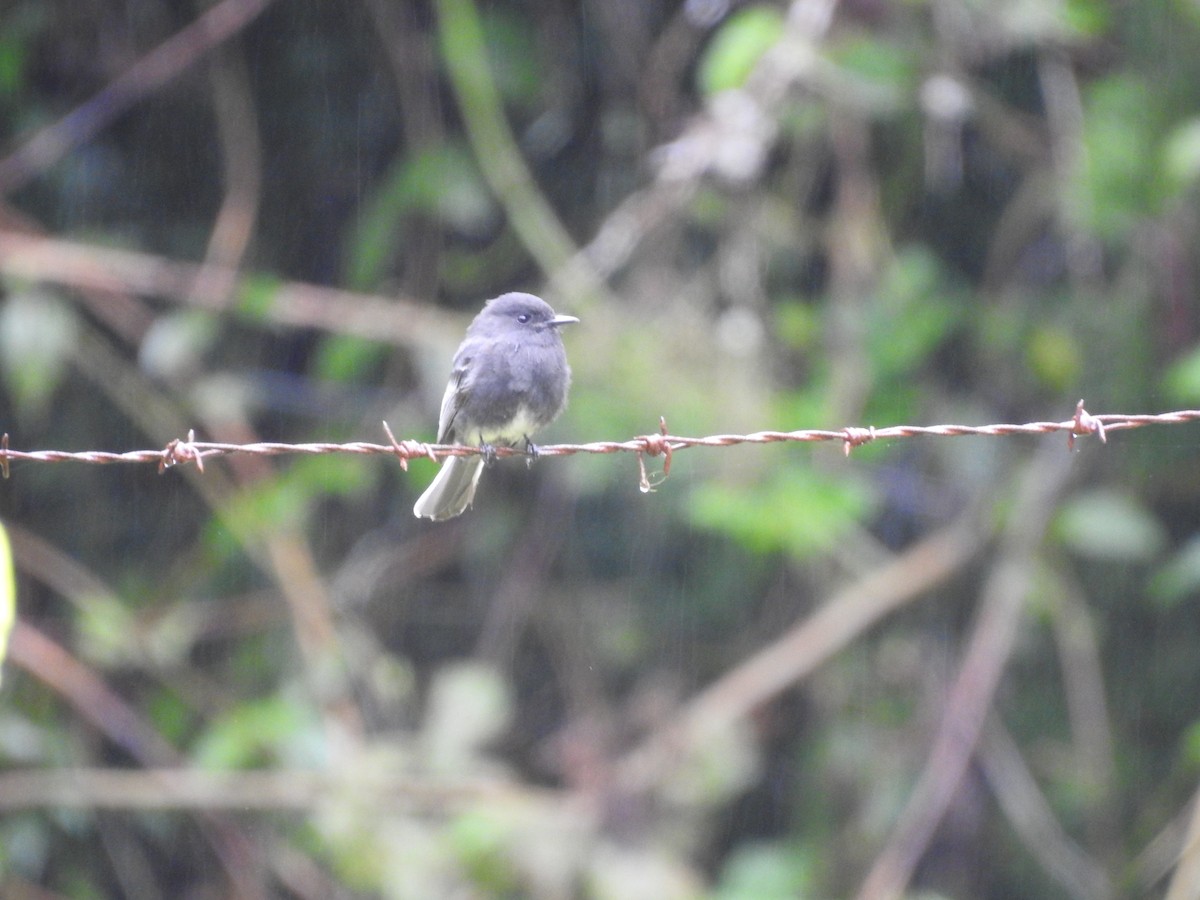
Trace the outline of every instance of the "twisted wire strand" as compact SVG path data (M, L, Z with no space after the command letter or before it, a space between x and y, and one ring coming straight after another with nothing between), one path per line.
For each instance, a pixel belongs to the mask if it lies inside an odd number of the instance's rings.
M1200 410L1183 410L1154 414L1089 414L1080 400L1072 419L1014 424L848 427L837 430L811 429L788 431L766 430L743 434L717 434L695 437L669 434L662 418L659 432L623 440L543 445L533 451L536 456L545 457L626 452L665 457L664 474L668 473L672 453L697 446L712 448L783 442L841 442L846 453L870 441L919 437L1000 436L1067 433L1069 449L1079 436L1094 435L1104 442L1108 432L1151 426L1200 421ZM427 458L436 461L447 457L488 454L500 457L530 455L525 449L500 447L488 448L397 440L384 422L387 443L359 441L343 443L323 442L290 443L260 442L241 444L198 441L191 431L186 439L174 439L162 449L145 449L120 452L101 451L21 450L10 448L8 433L0 437L0 473L8 479L11 462L110 464L155 464L161 470L192 462L202 471L206 460L238 453L265 456L342 454L395 456L405 469L410 459ZM647 487L643 468L643 488Z

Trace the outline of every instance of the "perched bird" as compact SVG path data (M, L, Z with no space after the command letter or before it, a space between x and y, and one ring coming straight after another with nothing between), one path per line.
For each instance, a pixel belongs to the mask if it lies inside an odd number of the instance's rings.
M531 449L531 436L558 416L566 404L571 375L559 327L580 321L575 317L557 314L545 301L528 293L507 293L488 301L469 327L454 357L452 372L442 401L437 442L484 447L513 447L522 442ZM447 458L435 479L414 505L414 516L442 520L458 516L470 506L487 454Z

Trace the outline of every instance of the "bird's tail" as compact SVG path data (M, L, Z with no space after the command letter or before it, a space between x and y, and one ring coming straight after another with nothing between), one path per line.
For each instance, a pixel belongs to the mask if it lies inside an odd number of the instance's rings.
M436 520L450 519L461 514L471 505L483 467L483 458L473 455L466 457L448 457L432 483L416 502L413 509L414 516Z

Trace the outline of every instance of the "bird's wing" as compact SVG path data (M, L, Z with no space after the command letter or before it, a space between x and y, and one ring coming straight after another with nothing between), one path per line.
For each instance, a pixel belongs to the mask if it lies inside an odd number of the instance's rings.
M445 390L439 415L438 442L443 443L453 442L455 420L468 395L467 377L469 372L470 357L461 353L456 356L453 369Z

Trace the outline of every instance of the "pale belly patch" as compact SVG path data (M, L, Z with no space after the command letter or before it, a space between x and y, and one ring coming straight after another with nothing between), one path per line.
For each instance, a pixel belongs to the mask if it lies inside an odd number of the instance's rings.
M492 427L479 429L474 433L464 436L472 443L479 441L485 444L510 446L523 442L526 436L531 436L544 424L533 417L527 407L520 406L512 422L503 428Z

